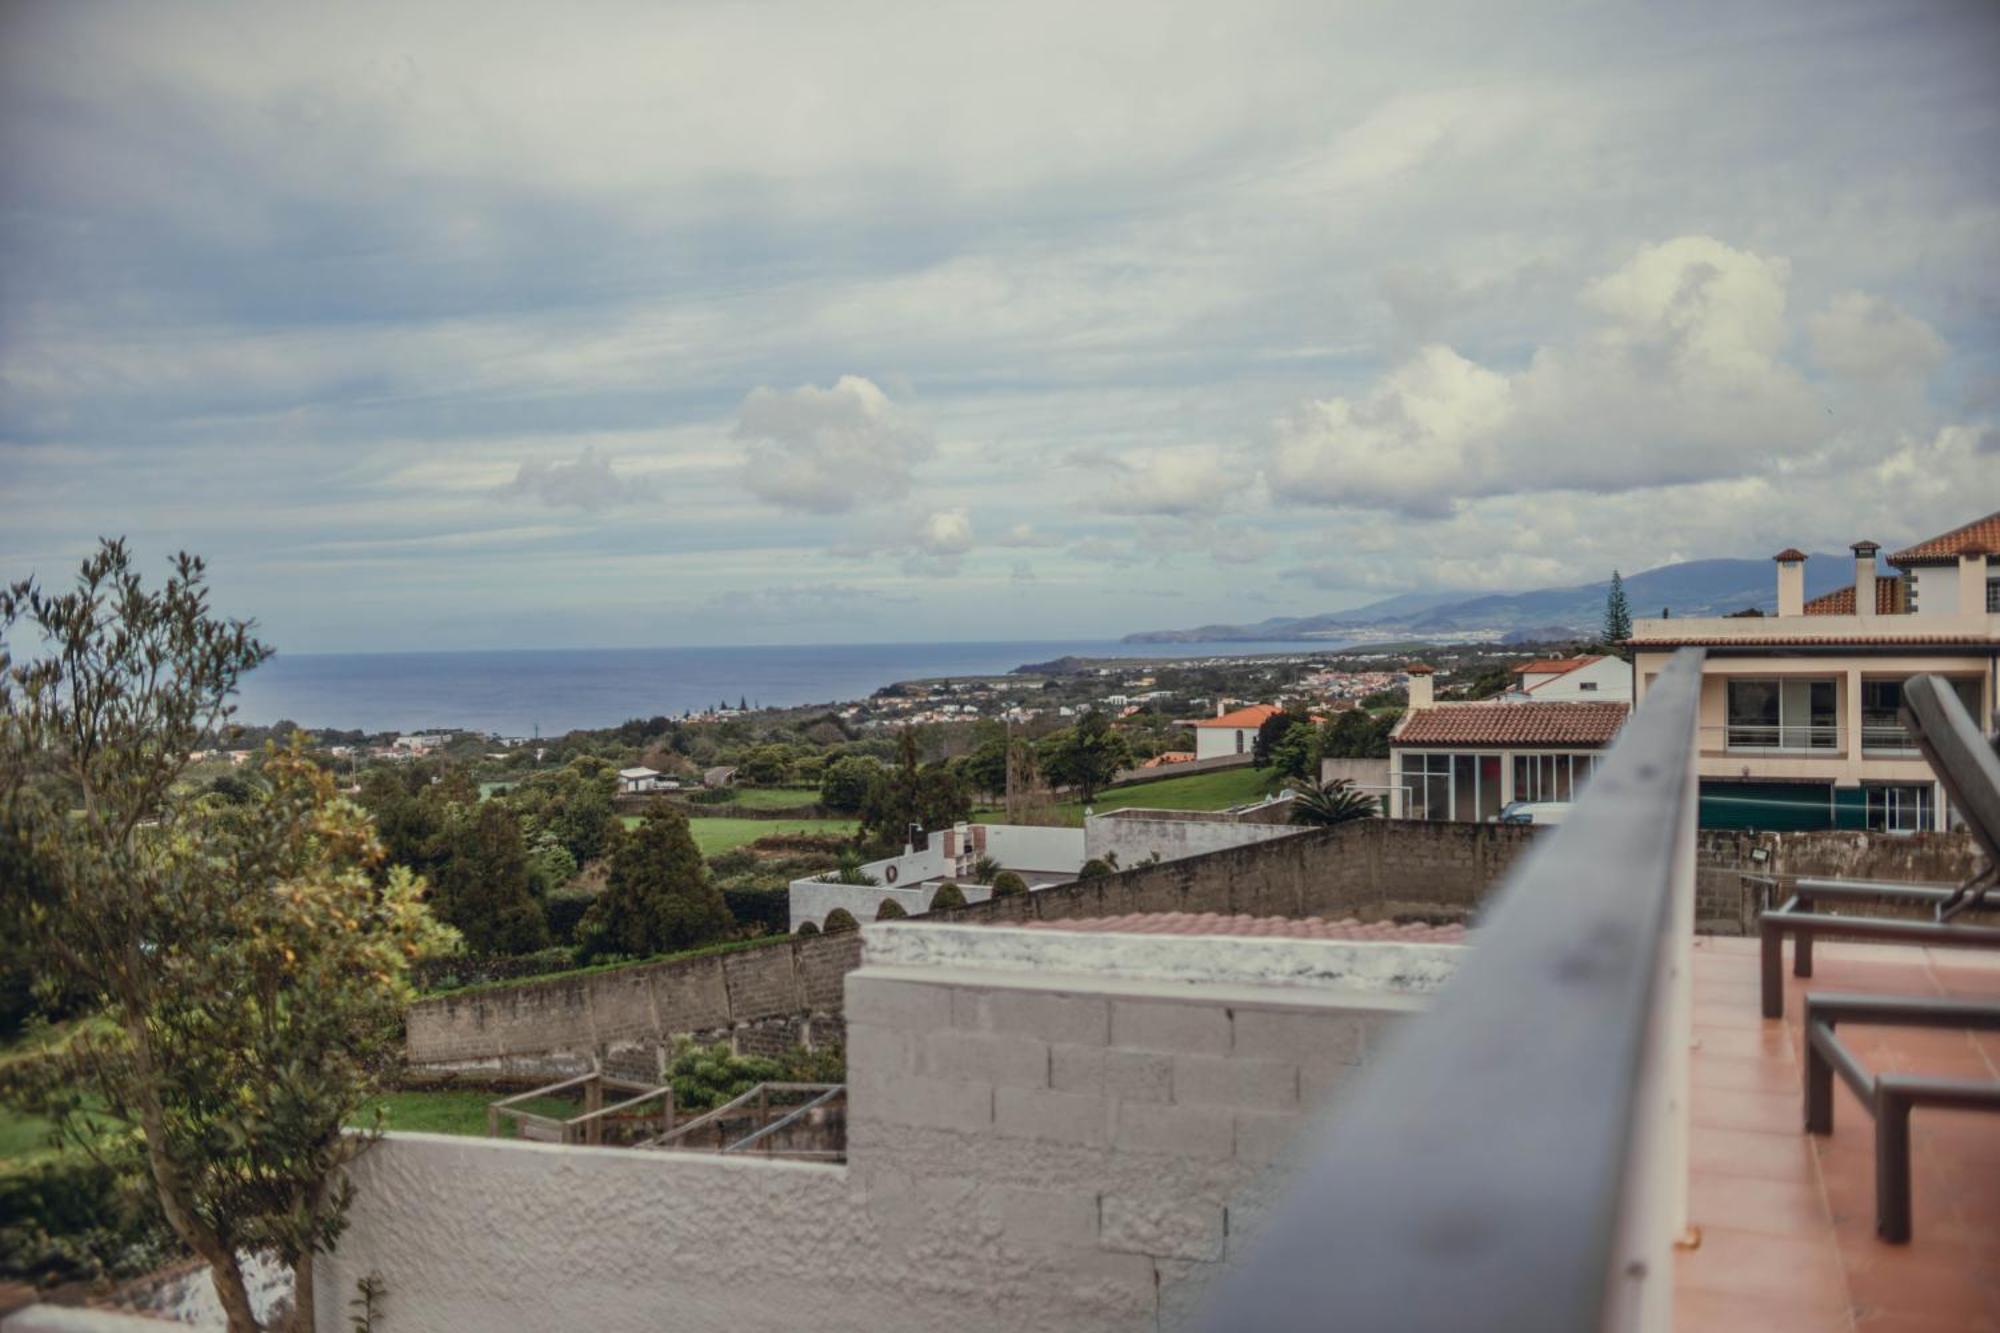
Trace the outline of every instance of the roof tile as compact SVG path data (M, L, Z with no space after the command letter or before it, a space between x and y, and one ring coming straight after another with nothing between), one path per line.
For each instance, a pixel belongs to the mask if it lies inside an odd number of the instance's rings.
M1084 932L1192 936L1237 936L1345 941L1400 941L1446 944L1465 944L1468 933L1466 926L1384 922L1365 923L1354 917L1336 921L1206 913L1163 912L1130 914L1096 918L1073 918L1023 922L1025 928Z
M1623 702L1531 702L1527 703L1476 703L1440 706L1408 713L1391 740L1391 745L1605 745L1613 739L1625 720L1629 707Z
M2000 510L1953 530L1894 553L1889 558L1890 563L1898 566L1955 563L1960 554L1991 553L2000 549Z

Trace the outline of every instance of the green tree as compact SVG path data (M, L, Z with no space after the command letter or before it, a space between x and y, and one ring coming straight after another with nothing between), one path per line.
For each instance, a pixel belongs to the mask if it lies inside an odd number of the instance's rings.
M1322 757L1350 758L1371 757L1387 758L1389 754L1388 737L1402 715L1401 710L1389 710L1379 716L1359 707L1339 712L1321 729L1319 745Z
M1123 769L1132 764L1131 748L1124 736L1114 729L1106 716L1093 709L1085 712L1074 728L1051 734L1040 748L1037 758L1042 772L1053 782L1077 789L1086 805Z
M330 777L295 750L271 751L241 804L203 799L180 780L200 736L225 726L239 679L270 655L247 624L210 615L203 562L183 553L162 587L148 590L120 540L86 558L74 590L51 596L29 579L0 592L0 645L22 619L35 627L47 655L18 665L0 651L0 933L27 943L45 975L86 984L110 1022L10 1072L10 1095L53 1118L72 1141L89 1146L99 1134L84 1112L132 1126L167 1224L209 1266L232 1333L258 1329L239 1262L244 1253L270 1252L295 1270L301 1329L313 1328L312 1254L332 1249L345 1223L345 1167L371 1140L343 1131L395 1066L409 960L450 942L421 905L421 882L402 869L378 883L370 871L382 852L364 813L335 795Z
M472 808L456 806L447 837L449 854L437 870L433 899L438 916L461 932L470 951L481 954L520 954L546 947L549 941L545 917L534 891L527 852L518 815L502 801L489 801Z
M873 848L884 849L902 846L913 823L925 830L935 830L969 818L972 804L957 779L944 764L921 765L915 730L905 727L896 738L896 765L873 775L858 814L863 838Z
M1602 636L1607 644L1615 647L1630 639L1632 632L1632 624L1629 606L1620 572L1614 570L1607 595Z
M661 799L651 802L639 827L615 838L604 890L578 926L586 957L612 953L641 957L696 946L727 935L734 923L720 890L711 881L684 814Z
M1260 724L1252 745L1252 764L1260 768L1270 766L1273 747L1288 734L1293 726L1301 724L1313 725L1310 717L1297 713L1279 711L1269 716Z
M858 756L845 756L827 764L820 785L820 802L829 809L842 812L858 811L867 799L870 783L881 772L881 765L873 760Z
M1270 747L1268 758L1277 776L1311 784L1316 783L1320 758L1319 731L1310 722L1294 722Z
M992 797L1006 793L1009 743L1004 734L982 742L963 758L960 770L963 780L975 791Z

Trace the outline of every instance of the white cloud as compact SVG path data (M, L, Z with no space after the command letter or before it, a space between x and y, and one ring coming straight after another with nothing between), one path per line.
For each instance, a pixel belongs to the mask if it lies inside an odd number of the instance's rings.
M969 513L963 507L931 513L924 521L917 539L917 545L925 554L935 557L960 557L972 548L973 534Z
M822 514L841 513L866 505L907 497L914 468L936 451L931 436L907 422L882 390L866 378L844 374L829 390L809 385L784 393L763 386L751 392L741 405L735 435L747 444L743 482L754 495L783 508Z
M1945 361L1949 348L1931 326L1883 299L1853 290L1837 294L1827 306L1808 320L1815 358L1827 370L1860 381L1898 380L1926 375Z
M1097 508L1109 513L1174 517L1216 513L1227 498L1244 487L1246 479L1230 465L1220 449L1207 445L1143 448L1123 453L1104 460L1106 474L1092 498Z
M1427 346L1359 397L1306 402L1277 424L1271 453L1274 494L1291 501L1358 507L1384 504L1412 514L1441 515L1456 503L1484 496L1571 489L1605 492L1739 475L1811 446L1826 434L1817 399L1797 370L1779 357L1790 333L1785 318L1788 263L1736 249L1709 237L1692 236L1641 249L1625 266L1586 287L1582 300L1600 321L1572 342L1538 347L1524 369L1511 373L1478 364L1443 344Z
M551 507L571 507L593 511L616 505L650 499L657 493L651 481L620 476L610 458L598 455L593 446L586 446L574 461L527 460L521 463L512 482L500 489L501 496L530 496Z

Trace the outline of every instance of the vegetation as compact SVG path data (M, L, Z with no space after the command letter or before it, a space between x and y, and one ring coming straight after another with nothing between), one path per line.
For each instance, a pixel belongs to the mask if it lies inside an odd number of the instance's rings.
M654 800L637 829L620 833L614 837L605 889L585 913L577 929L580 956L586 960L606 954L642 957L710 942L728 934L734 925L720 891L710 882L708 868L689 829L686 815L663 800Z
M119 1122L144 1163L163 1217L177 1239L210 1265L232 1333L257 1329L238 1256L268 1250L295 1269L301 1328L312 1328L312 1257L338 1239L348 1199L343 1168L370 1140L342 1129L393 1066L409 961L449 941L421 904L421 884L404 868L376 878L381 849L365 816L334 795L331 777L293 748L271 751L238 800L207 795L180 780L200 739L225 723L239 678L271 654L244 623L210 615L202 562L183 553L162 588L146 589L122 542L108 542L84 561L74 590L54 595L23 581L0 593L0 640L25 619L46 646L46 656L18 664L0 653L0 881L0 933L25 941L45 972L83 984L112 1021L6 1070L8 1100L48 1118L77 1149L98 1148L97 1114Z
M1343 778L1326 783L1309 786L1296 797L1291 807L1290 822L1294 824L1327 827L1375 817L1383 812L1379 799L1356 788L1350 779Z
M920 764L916 732L906 727L897 736L895 765L872 776L859 813L863 840L882 854L904 846L912 825L934 830L971 817L971 802L949 767L939 763Z
M881 904L876 915L876 921L894 920L906 918L908 914L901 904L892 899L885 899Z
M1027 886L1021 876L1011 871L1002 871L992 879L991 885L992 895L996 899L1022 895L1027 892Z
M935 911L945 909L963 907L967 905L963 891L956 882L946 881L933 893L928 910Z
M828 934L857 930L860 925L853 915L844 909L835 907L824 919L823 931Z
M1110 720L1103 714L1093 709L1086 712L1074 728L1053 733L1037 747L1036 758L1041 771L1051 782L1076 789L1082 801L1088 805L1120 770L1132 766L1133 756L1129 742L1111 727Z
M1606 644L1615 647L1623 644L1631 638L1632 624L1628 599L1624 589L1620 572L1614 569L1607 596L1604 621L1601 637Z
M1113 868L1105 859L1091 858L1083 863L1078 872L1077 879L1083 881L1106 877L1113 873Z

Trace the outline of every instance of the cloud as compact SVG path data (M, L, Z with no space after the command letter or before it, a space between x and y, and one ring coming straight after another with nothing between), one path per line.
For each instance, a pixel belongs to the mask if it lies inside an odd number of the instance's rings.
M1789 264L1691 235L1641 249L1623 267L1585 287L1581 303L1598 321L1575 341L1537 347L1525 368L1511 373L1481 364L1440 343L1426 346L1359 396L1307 401L1277 423L1270 452L1273 493L1290 502L1357 507L1386 505L1409 514L1436 516L1477 497L1571 489L1608 492L1745 474L1821 441L1826 431L1817 399L1798 371L1780 358L1790 332L1785 317Z
M782 508L818 514L844 513L865 505L906 498L915 466L933 456L936 447L928 434L908 423L883 391L867 378L845 374L828 390L809 385L784 393L763 386L751 392L740 407L735 435L747 445L743 483L756 496Z
M1943 339L1926 323L1887 301L1855 290L1837 294L1826 307L1807 321L1817 363L1838 375L1864 381L1898 380L1924 376L1944 362L1949 350Z
M941 557L962 555L971 549L973 541L972 525L967 511L963 507L933 513L924 520L916 542L924 554Z
M588 512L656 497L658 489L648 480L620 476L609 458L598 455L593 446L586 446L574 461L527 460L521 463L512 482L500 488L498 494L512 497L525 496L534 498L551 507L574 507Z
M1220 449L1206 445L1143 448L1108 457L1101 464L1108 474L1093 498L1098 508L1109 513L1149 516L1183 516L1215 513L1225 499L1245 486L1246 477L1231 468Z
M1015 548L1042 548L1062 545L1064 538L1043 531L1028 523L1017 523L992 542L997 546Z

